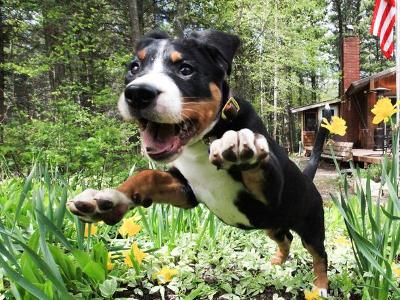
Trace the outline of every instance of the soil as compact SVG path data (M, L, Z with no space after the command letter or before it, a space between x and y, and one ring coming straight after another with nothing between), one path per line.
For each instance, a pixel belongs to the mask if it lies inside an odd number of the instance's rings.
M338 177L337 172L333 163L332 162L321 160L314 179L314 182L324 201L331 200L330 194L336 192L338 188ZM303 170L308 161L307 157L301 156L303 157L292 157L291 159L299 166L301 170Z
M243 298L242 300L272 300L274 294L278 294L281 298L288 299L305 300L302 292L298 294L294 299L293 294L285 292L281 290L277 290L274 286L267 286L263 293L254 297L246 299ZM151 294L145 294L142 296L136 295L133 291L128 289L128 290L116 292L113 296L115 298L128 298L130 297L143 300L162 300L159 293ZM165 300L175 300L178 298L171 289L165 288ZM362 300L360 295L353 294L350 296L350 300ZM224 300L228 299L218 294L213 297L213 300ZM142 291L147 291L146 289L142 289Z

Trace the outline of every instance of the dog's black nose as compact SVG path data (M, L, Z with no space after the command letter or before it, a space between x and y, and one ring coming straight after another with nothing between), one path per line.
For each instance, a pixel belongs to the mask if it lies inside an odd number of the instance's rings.
M141 84L143 85L132 85L128 86L125 90L125 98L127 103L134 108L138 109L142 109L145 108L151 104L155 99L160 92L155 88L149 85Z

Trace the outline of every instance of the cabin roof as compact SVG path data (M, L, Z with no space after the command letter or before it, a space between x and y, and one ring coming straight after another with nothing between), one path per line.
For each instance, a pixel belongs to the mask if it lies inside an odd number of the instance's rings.
M318 108L327 104L332 104L339 103L342 101L339 99L332 99L330 100L313 104L303 106L291 109L291 113L296 113L311 109Z
M372 75L359 80L352 82L348 89L346 90L345 94L349 96L350 96L358 92L367 88L368 88L370 81L373 80L393 75L396 73L395 67L393 67L378 73L376 73Z

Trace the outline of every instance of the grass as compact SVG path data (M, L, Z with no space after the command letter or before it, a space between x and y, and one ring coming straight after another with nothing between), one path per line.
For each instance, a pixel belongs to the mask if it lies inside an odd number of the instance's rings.
M303 291L312 288L313 275L310 256L302 246L299 238L295 238L291 253L291 259L282 267L270 265L269 260L275 251L275 244L267 238L263 231L245 231L224 225L202 205L189 211L166 206L153 206L148 209L135 209L129 213L141 227L140 232L130 237L123 237L117 232L121 224L111 227L101 223L96 226L97 232L85 237L84 225L65 209L65 201L86 188L85 181L75 177L67 180L55 169L38 164L25 179L9 177L0 183L0 291L6 299L120 299L166 299L173 294L182 299L270 299L268 295L277 299L304 299ZM361 291L355 270L356 264L352 254L351 244L346 235L346 229L338 209L328 204L325 208L327 236L327 251L330 259L329 274L331 291L330 299L348 299ZM159 271L165 267L179 271L171 280L161 285ZM129 252L132 243L136 243L139 249L148 255L140 262L135 252ZM133 266L127 266L124 252L128 254ZM108 268L110 254L112 269Z

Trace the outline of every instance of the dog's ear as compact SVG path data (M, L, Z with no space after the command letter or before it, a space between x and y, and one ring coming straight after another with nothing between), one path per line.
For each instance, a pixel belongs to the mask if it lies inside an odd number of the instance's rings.
M138 50L144 48L148 45L155 40L168 39L170 38L168 34L166 32L160 31L151 31L144 35L144 37L137 43L136 50Z
M211 49L212 52L216 49L219 53L212 53L213 55L217 54L217 57L214 57L217 61L224 69L227 75L229 75L231 71L231 67L234 55L240 45L240 40L238 36L230 34L215 30L205 30L192 33L189 37L197 40L201 44Z

